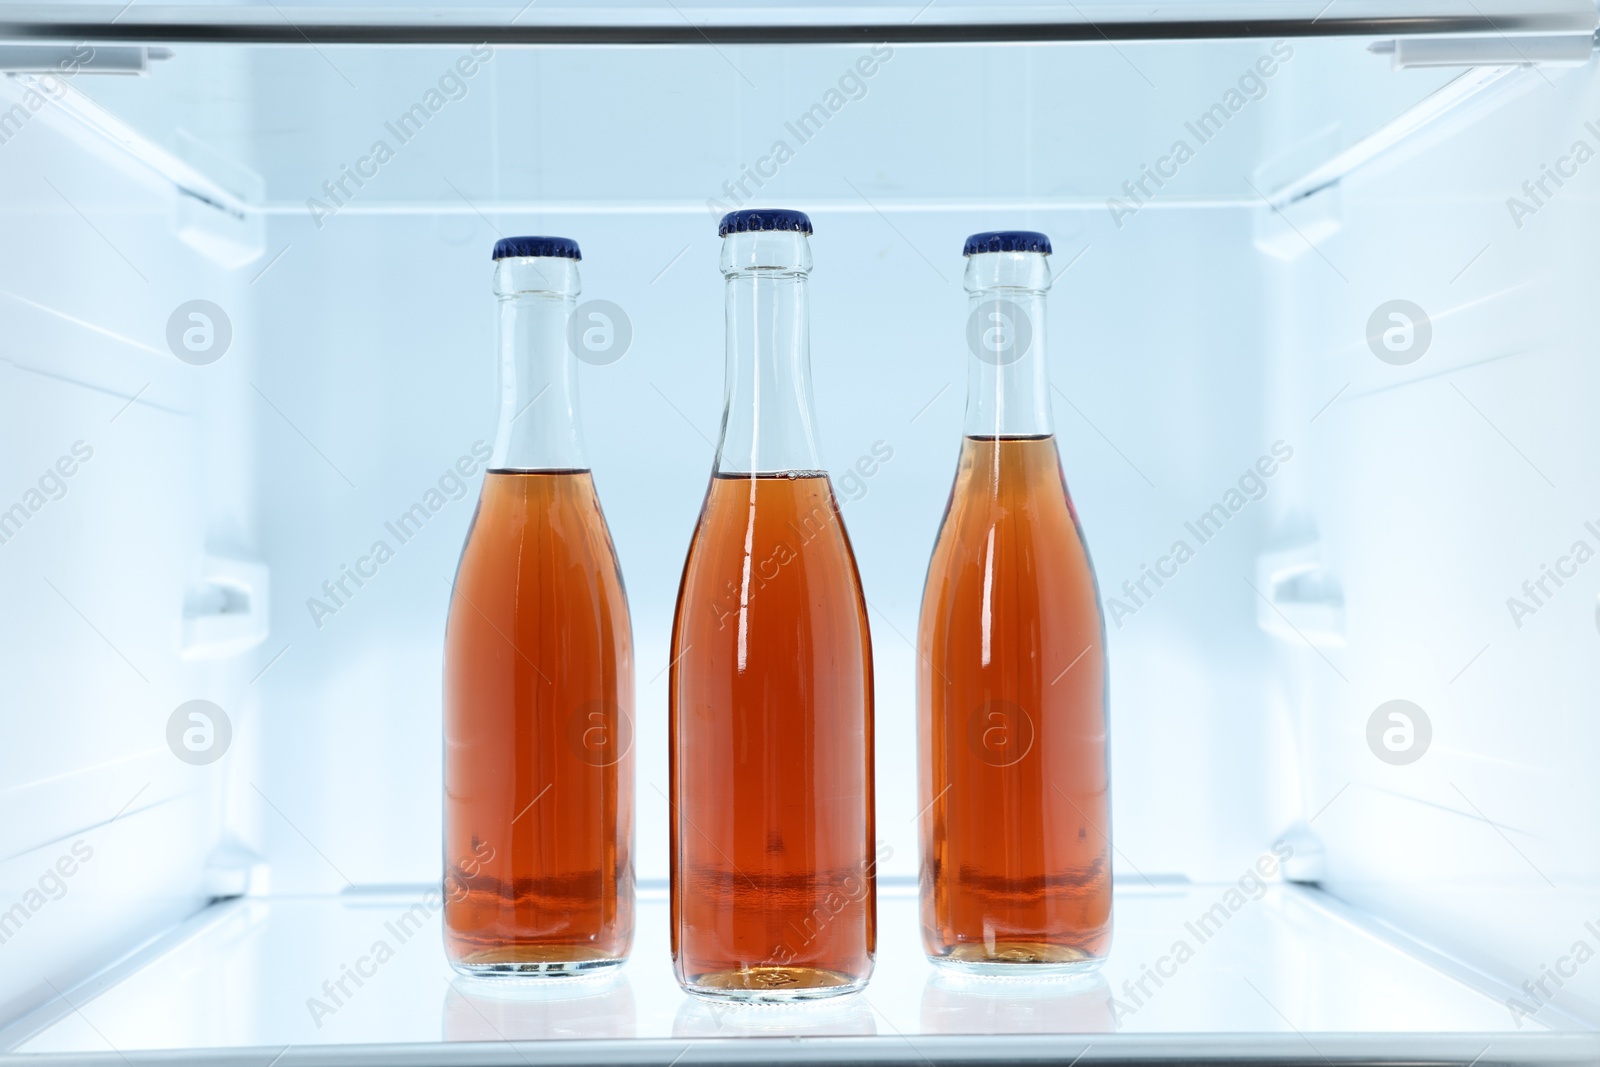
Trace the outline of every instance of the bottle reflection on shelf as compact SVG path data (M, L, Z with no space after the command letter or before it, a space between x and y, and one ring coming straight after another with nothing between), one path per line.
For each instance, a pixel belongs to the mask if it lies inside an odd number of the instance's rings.
M626 973L612 972L601 977L547 981L477 980L461 976L449 983L442 1004L442 1028L445 1041L557 1040L633 1038L637 1031L635 998Z
M969 977L933 970L926 980L921 1005L921 1031L931 1034L1103 1033L1116 1030L1111 990L1103 974L1095 973L1030 980Z
M699 997L686 997L673 1020L674 1038L710 1038L830 1036L875 1036L878 1032L871 1007L860 997L846 996L834 1000L797 1002L781 1005L752 1005L714 1001Z

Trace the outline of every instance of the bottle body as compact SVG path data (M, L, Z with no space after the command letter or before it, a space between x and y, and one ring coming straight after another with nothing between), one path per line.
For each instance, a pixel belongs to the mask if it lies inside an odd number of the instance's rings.
M729 284L728 401L716 466L685 564L673 626L669 691L673 959L678 980L692 994L741 1000L776 1001L824 997L860 989L870 976L876 939L873 797L872 668L868 627L859 576L829 480L815 459L804 335L804 270L729 271L729 262L766 235L738 234L737 247L723 249ZM795 265L804 249L792 244L756 255Z
M570 357L553 339L576 290L575 274L564 292L561 270L546 265L543 282L557 291L502 292L502 422L453 586L445 643L445 896L444 925L447 956L455 969L474 975L570 975L616 965L629 955L633 929L633 666L630 618L618 563L577 429Z
M453 964L474 973L558 973L587 970L628 957L633 927L633 670L629 616L615 556L589 471L489 471L460 563L446 631L446 938Z
M781 999L850 991L870 974L875 936L875 900L871 845L871 669L867 625L853 558L826 475L714 475L683 574L672 641L671 700L674 954L679 981L692 991L750 999Z
M974 315L986 314L985 301L1004 300L1007 315L1020 315L1032 351L1003 358L976 352L969 377L968 423L952 491L930 563L919 624L917 676L922 857L921 906L924 946L931 960L958 970L1006 974L1093 969L1107 954L1112 929L1105 640L1096 581L1050 428L1043 362L1043 300L1020 281L998 297L989 285L975 291ZM1023 263L1006 265L1000 276L1018 272L1040 277Z

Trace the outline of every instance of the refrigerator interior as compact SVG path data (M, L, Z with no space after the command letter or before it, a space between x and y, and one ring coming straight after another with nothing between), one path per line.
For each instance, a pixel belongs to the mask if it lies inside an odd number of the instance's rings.
M526 1040L561 1062L732 1058L1400 1057L1491 1061L1600 1056L1600 719L1600 442L1593 330L1600 94L1593 61L1510 62L1504 36L1476 61L1402 68L1363 35L1012 44L712 43L652 47L168 42L152 29L137 77L56 65L90 43L6 45L0 95L0 618L9 741L0 746L0 1061L113 1060L197 1050L217 1062L531 1062ZM823 445L869 601L875 663L881 948L874 983L849 1004L763 1013L690 1003L672 983L667 940L666 672L673 603L715 446L723 369L717 215L741 205L800 207L813 216L812 358ZM620 360L581 368L586 444L627 585L636 640L639 940L620 981L515 996L452 981L440 945L440 666L445 605L496 418L491 243L519 233L559 233L581 242L584 297L619 307L632 339ZM954 471L966 387L961 239L1008 226L1045 230L1055 244L1049 347L1056 435L1105 601L1109 638L1117 938L1102 980L958 987L931 977L917 941L914 639L924 571ZM182 705L200 699L223 709L206 757L181 758ZM1423 312L1394 348L1368 339L1398 300ZM1384 748L1390 701L1410 701L1411 749ZM395 951L360 982L337 985L381 940Z

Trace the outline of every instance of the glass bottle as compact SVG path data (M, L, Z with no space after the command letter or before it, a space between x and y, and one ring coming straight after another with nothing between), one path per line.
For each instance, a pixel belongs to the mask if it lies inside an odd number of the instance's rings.
M971 973L1018 975L1094 969L1108 952L1111 930L1111 892L1105 640L1097 583L1061 467L1051 421L1045 338L1045 298L1050 286L1048 237L1037 232L1010 231L973 235L965 244L969 361L965 432L952 491L930 563L919 622L917 673L922 926L925 951L935 963Z
M577 372L566 326L580 288L577 244L564 238L518 237L495 244L495 291L499 304L500 418L480 499L464 545L449 608L444 659L444 931L448 958L456 970L475 975L569 975L620 964L630 952L634 911L632 722L634 693L631 626L621 574L587 463L577 413Z
M669 698L672 949L678 981L691 993L742 1000L799 1000L851 992L865 986L875 952L873 681L868 624L856 565L830 483L819 459L809 369L807 287L810 220L796 211L735 211L720 221L727 330L725 411L711 481L683 571L672 636Z

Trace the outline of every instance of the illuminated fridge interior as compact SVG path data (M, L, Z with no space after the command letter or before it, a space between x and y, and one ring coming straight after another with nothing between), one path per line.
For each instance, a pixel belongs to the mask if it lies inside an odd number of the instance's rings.
M114 6L0 5L0 498L0 619L6 738L0 745L0 1060L47 1063L205 1055L217 1062L522 1062L530 1047L557 1063L850 1056L865 1060L1411 1057L1420 1062L1579 1060L1600 1054L1600 719L1600 443L1593 317L1600 196L1600 102L1590 4L1501 5L1535 29L1472 27L1420 37L1291 4L916 9L488 6L441 19L499 25L974 25L1282 15L1277 32L1215 37L1108 31L1055 42L862 33L859 40L531 44L457 28L444 43L336 40L318 26L377 27L433 17L378 8L133 8L120 30ZM881 937L877 976L859 1002L785 1014L722 1014L685 999L671 980L667 942L666 670L674 596L713 458L724 374L717 216L737 206L799 207L814 219L811 350L822 445L862 575L874 642ZM614 302L632 333L622 359L580 369L583 431L631 602L636 661L638 944L619 984L509 1000L452 985L434 923L323 1016L306 1007L441 876L440 669L446 603L496 416L491 244L523 232L567 235L581 243L584 298ZM1045 230L1054 244L1048 347L1055 432L1104 600L1109 645L1117 938L1102 981L1081 986L954 989L931 977L918 948L914 644L923 581L961 440L966 355L962 238L1000 227ZM225 710L221 757L205 764L176 758L168 723L191 699ZM161 21L309 27L302 41L163 33ZM211 307L205 354L182 343L192 301ZM1415 9L1472 16L1472 3Z

